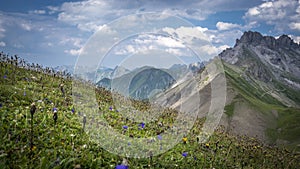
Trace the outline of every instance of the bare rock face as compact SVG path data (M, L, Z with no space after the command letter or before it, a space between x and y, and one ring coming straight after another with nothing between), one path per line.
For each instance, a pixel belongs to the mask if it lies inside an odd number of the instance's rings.
M220 54L221 59L228 63L233 64L245 68L246 72L253 76L259 80L266 82L270 82L274 79L284 82L286 84L295 88L298 88L300 84L300 45L296 43L287 35L283 35L278 38L277 39L271 36L264 36L257 32L248 31L243 34L241 38L236 40L235 47L227 49Z

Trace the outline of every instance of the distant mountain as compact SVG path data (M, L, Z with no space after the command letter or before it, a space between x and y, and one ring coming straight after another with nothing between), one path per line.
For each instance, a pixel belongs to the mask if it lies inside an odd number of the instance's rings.
M136 74L131 81L129 87L129 93L131 97L139 100L143 100L151 98L153 96L159 92L161 92L167 89L176 81L171 75L160 69L153 68L149 68L141 71Z
M122 67L117 67L113 70L114 71L110 70L110 76L97 76L99 77L104 77L96 83L97 86L118 91L124 95L129 96L135 99L142 100L148 99L156 93L160 92L172 86L177 80L181 79L189 72L197 73L204 67L203 63L198 62L189 65L179 64L175 64L168 68L164 68L158 69L153 67L147 66L142 67L134 69L135 70L130 71ZM101 75L105 73L100 71L97 73Z
M145 66L140 68L137 68L129 72L125 71L116 71L118 76L111 79L109 78L104 78L96 83L97 86L115 90L124 95L135 99L142 100L149 99L149 97L153 95L157 92L164 90L172 85L176 81L173 77L167 70L154 68L149 66ZM114 69L117 70L119 69Z

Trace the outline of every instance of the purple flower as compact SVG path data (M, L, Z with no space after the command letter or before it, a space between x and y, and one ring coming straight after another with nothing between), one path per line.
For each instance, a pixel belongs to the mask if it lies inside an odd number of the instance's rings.
M7 77L7 75L4 75L3 78L6 79Z
M75 111L75 109L73 108L71 110L73 114Z
M109 109L111 112L113 108L110 106Z
M128 142L128 146L132 145L130 144L132 143Z
M24 91L23 95L26 96L26 92Z
M145 127L145 123L143 122L138 125L143 128Z
M189 155L187 154L189 153L186 152L182 153L183 158L184 157L187 157Z
M57 112L57 108L55 106L53 109L53 112Z
M117 169L128 169L129 167L125 165L124 165L120 164L122 165L118 165L114 168Z
M128 126L124 125L123 128L123 129L127 130L125 129L128 129Z
M157 136L159 140L162 140L162 136L160 135Z

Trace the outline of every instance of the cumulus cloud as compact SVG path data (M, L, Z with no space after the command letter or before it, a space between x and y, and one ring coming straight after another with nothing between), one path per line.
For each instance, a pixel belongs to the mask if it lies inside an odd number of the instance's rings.
M172 54L180 56L187 55L186 50L187 50L185 45L181 42L176 39L174 39L170 37L159 35L145 34L143 34L123 42L122 42L116 46L115 47L113 52L117 55L130 55L140 53L144 54L149 53L150 53L155 50L158 51L166 52Z
M241 28L241 25L231 23L223 22L217 22L216 26L218 30L222 30L220 31L224 30L228 30L236 28Z
M59 11L58 18L59 20L76 26L80 29L86 31L95 31L95 27L109 22L120 17L131 14L145 12L159 12L168 14L175 15L185 18L200 20L205 20L207 16L213 13L220 11L227 11L230 9L240 10L244 10L251 4L256 4L261 0L255 0L250 2L247 0L234 1L236 0L219 1L203 0L202 1L196 0L178 1L180 0L168 0L164 1L158 0L146 1L138 0L134 1L130 0L125 0L121 1L117 0L112 0L108 1L104 0L87 0L83 1L71 2L66 2L61 5L59 9L51 7L51 11L55 12Z
M82 48L78 49L74 49L66 50L64 52L71 55L76 56L77 56L82 52Z
M207 42L211 40L211 37L210 37L203 33L204 32L208 29L207 28L197 27L187 27L181 26L181 27L174 29L176 28L168 28L170 27L163 28L163 31L166 32L171 35L175 37L184 41L185 43L190 44L194 43L194 41L199 40L205 41Z
M2 41L0 41L0 47L5 47L6 45L6 43Z
M255 21L259 23L265 23L269 25L275 26L275 30L282 32L287 31L291 29L299 30L300 14L300 1L294 0L274 0L276 1L272 1L264 2L260 5L249 8L244 17L248 22Z
M299 30L300 32L300 22L297 23L293 22L289 24L289 27L292 29Z

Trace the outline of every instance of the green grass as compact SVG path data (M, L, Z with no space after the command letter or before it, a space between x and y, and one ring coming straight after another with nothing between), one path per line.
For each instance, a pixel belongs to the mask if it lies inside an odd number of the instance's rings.
M0 102L2 106L0 109L0 168L73 168L78 164L82 168L115 168L115 166L122 163L123 158L126 158L129 164L129 168L299 168L299 154L293 154L292 152L266 146L255 139L242 136L237 137L230 135L221 127L211 136L207 143L197 143L197 136L201 133L201 129L204 119L198 119L189 133L185 133L188 140L186 144L181 141L171 149L164 153L154 157L141 159L137 158L129 158L110 153L98 145L94 140L90 139L89 134L83 131L82 118L79 113L87 113L76 110L72 113L73 105L71 91L72 80L31 70L19 68L5 62L1 62L0 73ZM124 134L134 137L138 137L155 136L159 133L165 131L168 127L172 125L177 115L176 111L168 109L164 109L158 120L146 124L145 130L138 130L137 123L133 121L127 120L119 114L116 110L110 111L108 107L113 106L113 102L111 93L103 89L96 89L96 95L100 110L104 114L103 118L117 131L122 133L122 125L128 125L131 129ZM149 105L145 102L134 101L134 105L142 110L147 109ZM30 114L31 102L35 102L37 109L32 120ZM53 109L55 106L58 110L58 120L55 125L53 118ZM60 83L63 83L66 93L64 98L59 88ZM182 156L182 152L188 152L187 158ZM112 146L114 146L114 142L107 142ZM158 126L158 122L164 124L163 126ZM286 117L286 121L294 117ZM226 106L230 110L234 108ZM282 124L287 123L283 119ZM33 124L33 130L31 130L31 124ZM24 96L24 89L27 94Z
M274 120L273 124L269 124L274 127L269 128L266 130L266 134L269 138L271 142L275 143L277 139L286 140L290 140L289 147L293 149L293 148L297 147L298 151L300 148L296 146L300 141L300 137L298 133L300 133L300 125L299 121L300 109L298 108L289 108L285 106L279 101L270 95L266 94L261 98L262 93L265 93L254 80L248 82L243 78L240 75L238 70L234 70L234 68L230 65L225 64L225 70L226 76L231 86L232 86L240 93L236 96L235 100L246 100L253 108L262 113L268 117L272 116L271 110L272 111L276 110L280 116ZM281 83L274 81L274 85L285 89L285 93L292 99L296 101L298 100L298 92L291 89L282 85ZM228 111L227 115L232 116L231 111L234 107L233 103L225 107L226 112Z
M232 103L230 104L225 106L224 111L225 109L225 114L226 114L230 117L232 117L234 113L234 103Z

